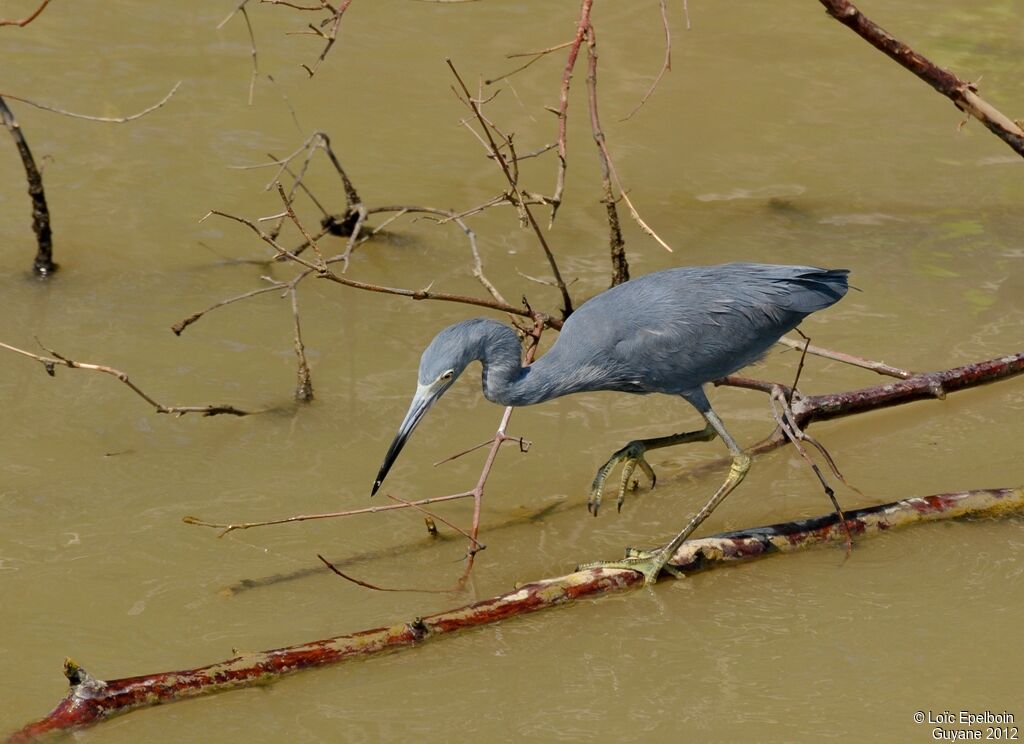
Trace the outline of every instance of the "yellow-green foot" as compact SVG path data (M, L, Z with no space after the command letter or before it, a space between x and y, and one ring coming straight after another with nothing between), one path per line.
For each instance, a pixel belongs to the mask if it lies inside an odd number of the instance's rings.
M654 584L663 570L678 578L684 576L681 572L669 564L668 560L672 557L671 553L663 549L651 551L641 550L634 548L627 548L625 557L617 561L600 561L579 565L576 570L584 570L592 568L613 568L633 570L643 574L646 585Z
M656 474L643 456L647 448L644 442L639 439L631 442L613 454L609 459L598 471L593 481L588 499L588 510L592 515L597 516L601 503L604 483L609 473L616 464L622 463L622 474L616 502L617 510L621 511L627 489L636 488L637 484L634 480L631 487L630 479L638 466L651 481L652 490L656 483Z

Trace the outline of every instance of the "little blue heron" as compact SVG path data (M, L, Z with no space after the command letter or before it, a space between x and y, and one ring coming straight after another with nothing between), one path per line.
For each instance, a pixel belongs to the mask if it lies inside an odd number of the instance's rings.
M662 548L652 551L628 551L624 561L590 564L635 569L652 583L679 546L743 479L751 462L713 410L701 386L759 360L782 335L796 327L807 315L835 304L846 294L848 270L733 262L725 265L668 269L620 284L603 292L581 305L565 322L554 345L536 363L523 367L519 340L512 328L482 317L454 324L439 332L422 354L415 395L383 462L371 492L375 494L421 417L449 388L471 362L481 361L483 393L488 400L504 406L527 406L577 392L614 391L638 394L659 393L679 395L695 407L707 423L702 430L628 442L599 469L590 489L588 508L596 517L606 476L617 463L624 464L618 499L620 508L632 473L638 465L654 484L655 477L644 452L685 442L708 441L719 435L731 453L732 464L726 481L680 533Z

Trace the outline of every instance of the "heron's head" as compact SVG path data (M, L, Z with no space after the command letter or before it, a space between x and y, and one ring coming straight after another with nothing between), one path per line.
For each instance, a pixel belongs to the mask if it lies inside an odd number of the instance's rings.
M470 362L480 358L478 340L473 332L473 320L450 326L438 333L422 354L419 369L417 387L409 408L386 454L371 491L371 496L375 494L415 428L428 410L451 386Z

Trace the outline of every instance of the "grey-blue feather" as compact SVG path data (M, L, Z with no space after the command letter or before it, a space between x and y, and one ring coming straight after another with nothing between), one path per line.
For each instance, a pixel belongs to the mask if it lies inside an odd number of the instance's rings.
M740 451L713 413L701 385L731 373L757 360L785 333L798 325L807 315L836 303L847 292L847 271L798 266L738 263L725 265L671 269L636 279L608 290L587 301L568 318L552 348L531 366L522 367L520 343L511 328L492 320L478 318L452 325L438 333L421 356L416 394L379 471L372 492L376 492L418 422L473 360L482 362L484 396L502 405L526 406L576 392L595 391L679 394L695 406L735 453ZM595 480L598 493L608 465Z
M759 359L782 335L796 327L807 315L832 305L847 293L847 270L801 266L737 263L714 266L669 269L639 278L607 290L580 306L566 321L553 347L530 367L521 368L519 343L509 327L486 319L474 319L445 328L424 351L420 368L420 383L427 383L449 368L459 374L471 361L480 360L484 366L484 391L489 400L506 405L528 405L575 392L594 391L688 394L698 391L703 384L733 372Z

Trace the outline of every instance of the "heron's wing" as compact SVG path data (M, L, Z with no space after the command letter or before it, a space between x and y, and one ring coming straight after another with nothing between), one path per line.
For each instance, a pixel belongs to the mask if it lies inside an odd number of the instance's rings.
M807 315L834 303L846 293L846 271L831 271L806 267L737 264L699 269L670 270L637 280L629 293L610 290L579 310L596 304L590 317L580 317L580 340L588 347L608 350L603 365L614 372L613 389L625 389L630 382L649 392L684 392L733 372L759 359L782 335L796 326Z

